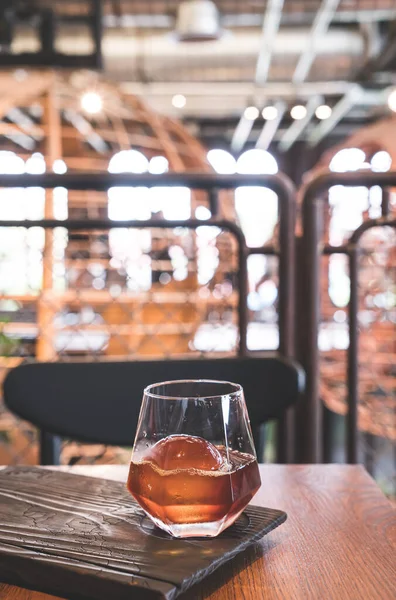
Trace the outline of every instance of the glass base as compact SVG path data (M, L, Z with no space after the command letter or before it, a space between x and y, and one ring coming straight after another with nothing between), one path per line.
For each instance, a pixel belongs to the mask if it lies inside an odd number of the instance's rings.
M173 537L179 538L202 537L215 537L217 536L233 524L243 511L242 510L230 518L225 518L218 521L202 523L191 523L187 524L165 523L156 518L153 517L145 511L150 520L159 528Z

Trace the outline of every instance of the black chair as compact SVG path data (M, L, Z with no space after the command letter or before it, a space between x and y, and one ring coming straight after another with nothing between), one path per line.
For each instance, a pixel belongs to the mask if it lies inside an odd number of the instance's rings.
M129 446L133 444L143 389L152 383L174 379L212 379L233 381L243 386L258 453L261 449L258 432L260 426L270 419L280 417L286 409L296 403L305 381L301 368L291 361L275 355L267 355L263 357L257 357L156 361L104 362L27 363L19 366L9 372L4 382L4 401L10 411L38 427L40 431L40 464L59 464L60 452L60 437L87 443L96 443L119 446Z

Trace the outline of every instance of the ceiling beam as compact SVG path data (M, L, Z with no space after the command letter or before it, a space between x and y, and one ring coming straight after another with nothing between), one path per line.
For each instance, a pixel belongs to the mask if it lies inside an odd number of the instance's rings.
M255 81L256 85L263 86L267 80L273 49L275 39L278 32L281 19L284 0L269 0L264 14L260 46L256 64ZM253 127L254 121L248 120L243 113L234 132L231 143L231 147L234 152L240 151L246 142Z
M35 149L35 143L33 139L27 135L19 131L18 133L12 134L3 134L5 138L9 139L13 143L31 152Z
M22 133L20 127L13 123L0 122L0 135L17 135ZM33 137L33 135L44 135L44 131L42 127L38 125L36 125L26 129L25 133Z
M324 137L330 133L344 116L346 116L353 106L357 103L362 101L364 95L364 91L359 85L355 84L355 86L346 94L339 101L333 108L331 116L326 120L321 121L312 131L309 135L307 140L309 145L312 147L317 145Z
M278 32L282 16L282 12L284 0L269 0L264 17L261 38L260 48L257 60L255 78L256 84L262 85L268 80L268 74L273 52L275 38Z
M317 12L307 41L307 45L305 50L301 55L295 69L292 80L296 84L303 82L306 78L316 55L318 42L326 32L337 10L340 0L323 0Z
M6 116L12 123L16 124L23 133L31 137L37 142L41 141L44 136L44 131L38 127L32 118L24 113L21 109L15 106L8 112Z
M289 127L284 133L281 138L278 147L280 151L285 152L289 149L302 134L314 115L317 107L323 102L323 97L319 96L314 96L309 99L306 105L307 112L305 118L298 120L294 120Z
M340 0L322 0L319 8L315 16L307 41L305 49L301 54L296 66L292 79L292 83L296 85L301 85L307 77L317 54L319 42L326 33L333 18L337 10ZM284 152L288 150L295 142L303 132L310 122L321 99L318 92L308 100L306 107L306 115L303 119L293 121L281 138L279 145L280 150Z
M1 134L8 139L26 150L31 151L35 150L36 144L45 136L42 128L35 124L35 122L18 107L14 106L7 112L6 117L11 123L0 122L0 128Z
M231 149L235 152L240 152L245 144L249 136L254 124L254 120L248 120L243 114L240 119L234 131L233 136L231 142Z
M264 150L268 149L275 136L279 126L281 122L286 109L286 104L282 101L277 101L274 105L277 110L277 115L276 119L270 121L266 121L258 138L256 143L256 147Z
M36 145L36 140L40 140L43 136L43 132L42 128L34 124L29 127L21 127L20 124L0 122L0 135L2 135L8 139L26 150L33 151ZM6 116L11 120L9 112Z
M106 143L94 129L91 125L85 118L75 111L71 109L66 109L64 112L64 116L67 121L73 125L83 138L93 149L102 154L106 153L109 149Z
M332 114L329 119L323 121L314 128L310 134L307 141L310 146L315 146L327 135L331 132L334 128L351 109L357 103L378 106L385 104L386 100L387 90L383 89L380 91L370 90L365 90L358 84L354 82L354 85L339 101L333 109ZM368 78L373 71L369 69L374 65L379 71L383 65L382 61L395 56L396 40L395 36L391 34L385 48L380 47L377 56L369 59L360 69L355 79L360 81L366 77Z
M0 89L4 91L0 97L0 119L3 119L8 112L16 106L27 106L45 92L49 87L53 79L52 73L31 74L23 81L16 81L11 73L6 72L1 74L0 79Z

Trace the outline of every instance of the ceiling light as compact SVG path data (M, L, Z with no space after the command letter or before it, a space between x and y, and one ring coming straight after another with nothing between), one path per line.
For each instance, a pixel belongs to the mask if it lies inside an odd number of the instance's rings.
M396 112L396 88L389 92L388 99L387 98L388 107L394 112Z
M85 92L81 98L81 106L84 111L90 114L97 114L101 112L103 107L103 101L101 97L98 93L94 92Z
M270 121L276 119L278 115L278 109L274 106L267 106L263 108L262 113L262 117L266 120Z
M296 120L300 120L304 119L307 113L307 109L302 105L296 105L291 109L290 113L291 117Z
M253 121L258 118L259 114L259 111L257 107L253 106L248 106L244 111L244 116L247 120L252 121Z
M216 6L214 2L210 0L187 0L180 3L178 8L176 26L176 33L180 41L205 41L218 39L221 35L221 31L219 23L219 14Z
M318 106L315 112L316 117L320 120L324 120L329 118L330 117L332 113L332 109L330 106L326 105L322 105Z
M177 94L173 96L172 101L172 105L176 108L183 108L186 104L186 98L184 95L180 94Z

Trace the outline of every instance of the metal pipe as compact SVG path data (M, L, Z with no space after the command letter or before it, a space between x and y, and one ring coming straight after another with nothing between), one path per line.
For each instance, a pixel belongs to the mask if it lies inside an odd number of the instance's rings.
M350 293L350 297L348 309L349 319L349 338L348 357L347 374L348 396L348 410L346 418L347 438L347 463L354 464L358 463L357 450L358 400L359 395L358 390L358 341L359 337L358 320L359 303L358 292L358 276L359 254L357 246L353 245L349 249Z
M396 219L389 219L385 217L380 217L382 218L373 219L366 221L359 226L353 233L350 238L349 243L353 245L358 244L360 239L365 232L372 228L381 227L387 226L392 228L396 228ZM396 186L396 171L395 174L395 184Z
M305 307L307 318L305 322L305 330L302 335L303 361L306 372L306 430L304 438L303 458L304 462L320 463L322 458L321 431L321 420L322 414L319 393L319 359L318 342L320 311L320 250L321 212L321 203L317 200L309 203L309 210L303 211L303 229L304 233L303 242L303 261L304 277L302 283L305 290Z
M224 219L220 219L212 221L203 221L198 219L178 220L135 220L115 221L108 219L85 219L67 220L44 219L42 220L0 220L0 227L21 227L25 228L40 227L46 229L63 228L72 231L83 231L106 230L116 228L131 228L135 229L144 228L172 229L180 227L184 227L190 229L196 229L204 224L208 226L217 227L228 231L234 235L239 243L245 244L245 239L242 231L236 223Z
M296 208L294 200L294 188L290 180L284 179L286 202L279 201L279 275L279 301L278 305L279 319L279 351L285 356L291 358L295 356L295 262L296 253L295 240ZM277 460L281 463L289 463L294 462L294 432L295 426L293 409L289 409L278 421L277 436Z
M150 13L130 14L126 13L119 16L111 13L104 16L104 24L106 28L119 27L158 29L171 29L174 24L174 20L171 15ZM356 24L356 21L365 22L376 22L391 21L396 18L396 10L392 8L371 8L365 9L358 4L351 10L344 9L334 14L333 21L337 23L349 23ZM248 12L230 12L222 15L222 23L225 28L259 28L262 24L262 15L258 13ZM285 25L300 25L310 22L310 10L304 13L295 11L283 12L282 19ZM60 21L70 23L77 22L81 22L81 17L73 15L60 15Z
M153 98L163 97L168 98L176 93L180 93L190 96L198 96L216 98L220 96L233 97L252 97L255 93L258 102L262 102L269 98L283 98L293 100L297 96L303 100L317 94L332 96L345 94L354 87L355 83L343 80L331 81L306 81L297 86L289 82L274 82L268 81L262 89L249 82L215 81L208 86L206 82L196 81L180 81L147 83L135 82L125 82L120 84L123 92L129 94L142 95ZM377 91L377 98L380 98L382 91Z
M279 271L282 275L279 285L279 316L280 328L279 332L280 340L280 350L286 357L293 357L295 349L294 330L294 316L295 302L290 300L294 297L295 257L295 235L296 209L294 199L294 187L290 180L283 177L283 183L284 189L283 193L285 201L279 201L279 246L280 250L279 255Z
M327 255L325 256L336 254L347 254L348 252L348 246L346 245L336 246L334 247L330 245L325 245L323 248L323 255Z
M215 216L219 214L219 190L216 188L211 188L208 192L210 211L211 209L212 216Z
M195 189L209 190L214 187L220 189L234 189L241 186L256 186L267 187L282 197L289 194L290 181L284 174L270 175L220 175L213 173L204 174L192 172L179 173L171 172L159 175L122 173L118 174L89 172L91 173L68 173L61 175L53 173L38 174L6 175L0 174L0 187L42 187L48 189L59 187L64 187L70 190L83 190L106 191L112 187L129 187L184 186Z
M94 51L93 58L95 61L95 65L97 69L102 69L103 67L102 41L103 37L103 15L102 0L91 0L91 16L90 21L92 25L92 36L95 50Z
M39 430L40 446L40 465L60 465L60 458L62 443L62 439L58 436L53 435L43 430Z
M247 298L248 294L248 277L247 262L246 243L240 243L238 245L239 278L238 303L239 329L239 337L238 352L240 356L246 356L248 351L247 344L248 316Z
M304 262L304 240L302 236L296 237L296 254L295 267L296 273L295 280L295 310L299 321L295 324L296 328L296 356L302 365L302 359L305 355L304 342L304 337L306 330L306 319L307 315L305 303L305 290L304 279L305 275ZM306 402L306 395L304 394L294 409L295 422L294 435L295 441L294 448L295 458L294 462L298 464L303 463L305 459Z
M382 190L381 209L381 215L384 217L388 217L390 214L390 194L388 189L384 189Z
M265 246L248 248L247 251L248 255L264 255L279 256L279 252L275 249L275 247L271 245L272 246Z
M304 186L302 191L303 195L303 210L307 210L309 204L313 202L320 193L325 191L332 186L339 185L350 187L360 186L369 187L377 185L384 187L389 187L396 186L396 171L380 172L373 172L364 170L363 171L344 173L337 173L329 171L323 172L317 176Z

